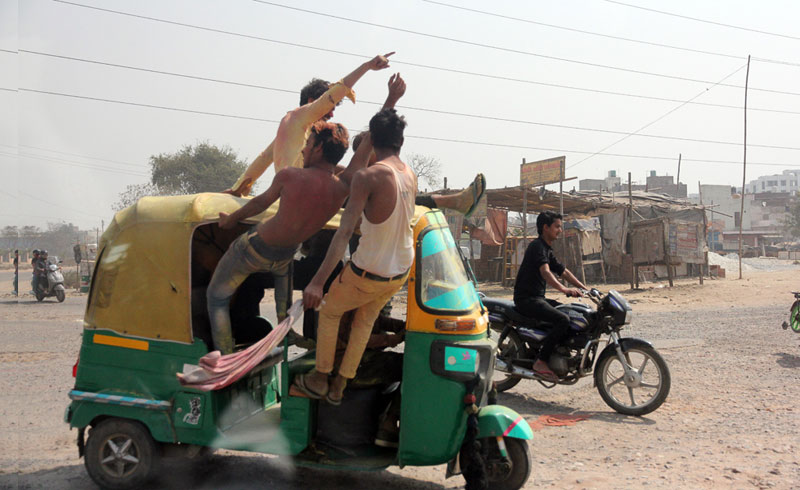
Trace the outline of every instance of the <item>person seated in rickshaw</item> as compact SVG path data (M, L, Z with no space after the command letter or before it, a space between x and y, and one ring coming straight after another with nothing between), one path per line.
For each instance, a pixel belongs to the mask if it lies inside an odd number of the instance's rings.
M377 158L377 163L356 172L352 181L349 200L324 261L304 293L303 299L307 308L320 307L315 371L295 377L296 387L312 398L325 398L331 404L340 404L347 381L354 377L370 336L373 323L386 303L405 283L414 257L413 231L411 225L415 210L414 199L417 193L417 176L399 157L406 121L393 109L382 109L369 122L370 141ZM345 312L356 309L347 348L337 375L329 384L328 376L332 374L334 357L340 319ZM344 253L357 222L363 215L359 245L349 264L332 284L323 302L323 286ZM365 139L358 151L370 149Z

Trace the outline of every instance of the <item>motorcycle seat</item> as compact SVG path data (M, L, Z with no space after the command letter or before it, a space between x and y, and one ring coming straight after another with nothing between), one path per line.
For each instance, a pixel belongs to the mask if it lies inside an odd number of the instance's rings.
M509 300L490 298L483 298L483 303L490 313L495 313L503 315L515 324L519 326L529 327L529 328L541 326L542 322L530 317L524 315L517 311L513 301Z

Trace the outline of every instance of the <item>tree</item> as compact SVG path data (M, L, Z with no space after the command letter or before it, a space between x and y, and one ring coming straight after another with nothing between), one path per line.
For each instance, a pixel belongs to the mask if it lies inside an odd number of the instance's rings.
M437 158L414 153L409 155L407 161L419 179L424 180L431 188L438 189L441 184L441 164Z
M119 200L111 206L116 212L136 203L141 197L189 194L204 192L219 192L229 188L244 171L247 166L246 162L239 160L237 154L228 146L218 147L207 142L201 142L195 145L186 145L177 152L161 154L150 157L151 179L149 183L129 185L119 196Z
M786 232L793 237L800 238L800 196L796 196L792 204L790 204L789 209L784 222Z
M196 145L187 145L177 152L170 154L161 154L150 158L151 174L151 183L161 191L172 194L190 194L202 192L219 192L229 188L243 172L246 168L246 163L239 160L235 152L229 146L218 147L202 141Z

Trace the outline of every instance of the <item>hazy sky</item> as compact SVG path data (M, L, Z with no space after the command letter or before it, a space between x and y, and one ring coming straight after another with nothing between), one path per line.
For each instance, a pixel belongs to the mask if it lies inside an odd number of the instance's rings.
M297 104L299 89L311 78L339 79L373 54L397 51L390 70L367 74L356 86L358 104L342 103L334 118L352 129L362 129L384 98L389 74L400 71L409 87L399 106L409 123L403 154L419 153L439 158L451 188L465 186L479 170L485 174L490 188L519 185L519 163L566 155L568 177L601 178L611 169L642 182L648 170L674 175L682 152L681 180L695 193L698 183L741 185L743 106L746 56L772 60L751 62L748 122L748 179L800 166L800 4L795 1L687 1L623 0L627 4L749 29L738 29L645 10L605 0L531 1L441 1L482 12L469 11L421 0L387 2L359 0L324 1L82 0L0 0L0 226L66 221L89 229L114 216L110 207L127 185L148 181L148 157L203 140L229 146L250 162L276 134L276 120ZM732 143L726 144L635 136L609 146L652 122L641 134ZM236 116L227 117L77 98L73 96ZM141 69L233 82L224 83L145 71ZM57 56L135 67L140 70L61 58ZM270 169L257 186L263 190L274 174Z

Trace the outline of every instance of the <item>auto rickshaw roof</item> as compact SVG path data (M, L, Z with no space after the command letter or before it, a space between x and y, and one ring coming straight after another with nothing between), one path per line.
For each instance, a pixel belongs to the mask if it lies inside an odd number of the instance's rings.
M192 293L191 278L192 236L197 226L218 221L220 212L231 213L240 208L250 200L219 193L203 193L191 195L150 197L143 197L135 204L118 212L102 236L98 251L99 257L84 323L86 328L111 330L125 335L189 343L193 341L191 322L191 303ZM277 212L280 203L276 202L265 211L246 220L250 224L270 218ZM337 229L340 223L341 211L324 226L329 229ZM417 205L414 222L430 209Z

